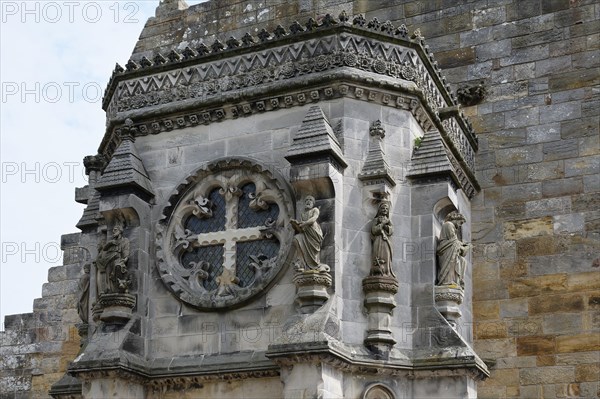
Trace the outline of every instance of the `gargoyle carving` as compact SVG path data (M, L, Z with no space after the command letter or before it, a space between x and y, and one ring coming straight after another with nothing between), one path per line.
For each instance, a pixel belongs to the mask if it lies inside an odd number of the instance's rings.
M256 281L261 281L266 274L270 272L271 269L275 266L274 259L270 259L262 253L257 256L251 255L249 256L251 260L250 266L254 271L254 276L252 281L247 285L252 286Z

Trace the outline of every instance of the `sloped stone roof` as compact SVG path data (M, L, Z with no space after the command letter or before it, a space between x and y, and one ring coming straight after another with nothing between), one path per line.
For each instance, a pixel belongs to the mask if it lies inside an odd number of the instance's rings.
M84 229L96 226L98 224L97 220L99 216L99 211L100 193L97 191L92 189L92 194L88 202L86 207L83 212L83 214L76 226L77 228Z
M427 174L434 174L446 172L452 172L453 170L440 134L437 130L426 132L422 139L420 146L414 150L409 171L408 176L415 176Z
M300 158L307 158L325 154L332 156L342 167L346 167L347 163L344 159L340 143L336 137L332 127L319 106L315 105L310 108L293 140L292 144L285 158L291 162Z
M129 187L140 190L146 195L154 196L152 185L150 181L149 176L137 151L134 144L134 138L130 135L125 135L99 180L95 188L99 191L104 192L116 188Z
M391 170L386 159L383 139L385 135L385 132L381 126L381 122L377 121L373 125L370 130L371 141L370 139L368 154L362 169L358 177L362 181L385 179L393 187L396 183L392 176Z

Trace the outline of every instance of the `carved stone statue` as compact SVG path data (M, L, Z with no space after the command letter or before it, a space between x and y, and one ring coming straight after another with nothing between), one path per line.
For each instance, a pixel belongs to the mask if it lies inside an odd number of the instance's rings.
M464 258L471 244L462 242L458 237L457 231L465 221L464 216L457 212L452 212L447 215L443 224L437 247L438 265L437 286L459 286L464 289L464 276L466 269L466 259Z
M79 293L78 314L83 323L88 323L89 317L89 299L90 277L90 264L86 263L83 267L84 273L81 277L79 281Z
M98 273L98 294L111 293L126 293L131 282L127 268L127 263L130 253L130 243L128 239L123 237L123 227L117 224L113 229L113 239L105 243L101 242L99 252L96 261L96 265Z
M315 207L315 198L311 196L307 196L304 201L305 205L305 209L301 214L301 220L290 219L290 222L296 233L294 237L294 243L296 258L296 267L297 271L303 271L306 269L313 270L328 271L328 267L320 263L320 253L323 240L323 233L317 221L319 214L319 209Z
M379 206L378 211L373 221L371 228L372 256L371 275L376 276L387 276L396 277L393 271L392 264L392 247L389 238L393 233L393 227L389 215L389 203L383 201Z

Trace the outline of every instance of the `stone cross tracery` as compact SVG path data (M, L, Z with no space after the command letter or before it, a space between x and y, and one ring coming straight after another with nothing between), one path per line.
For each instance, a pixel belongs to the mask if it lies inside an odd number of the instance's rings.
M190 184L172 197L170 202L177 205L170 211L168 226L158 236L159 269L164 280L181 299L193 305L212 308L236 303L255 294L273 278L280 269L291 231L287 228L291 211L291 202L268 173L241 167L230 170L228 165L221 170L217 169L199 178L190 179Z
M225 193L225 217L224 230L193 234L184 239L193 248L200 248L217 245L223 246L223 251L222 266L230 272L228 273L222 273L220 277L220 285L231 283L234 278L226 276L236 276L237 252L236 247L238 243L265 239L265 231L268 226L264 225L242 228L238 227L238 210L239 204L238 197L243 195L241 190L237 189L219 190ZM216 206L210 201L206 204L210 206ZM218 265L211 265L213 269Z
M199 207L188 220L182 220L185 227L190 225L190 219L199 216L198 221L208 221L211 225L210 231L193 234L189 229L185 229L183 237L176 232L175 237L178 243L183 245L187 250L200 249L217 245L223 246L222 264L207 265L205 261L198 262L197 266L200 265L205 268L210 267L212 274L206 273L204 278L208 279L211 274L217 279L219 287L238 283L237 256L237 244L240 243L266 239L266 230L274 221L263 215L264 224L248 227L239 227L238 218L241 197L246 194L249 198L256 197L255 193L247 192L236 187L229 187L225 189L213 190L211 197L218 195L224 197L224 221L213 223L209 219L214 217L212 210L216 207L223 205L219 200L214 202L197 195L192 205ZM270 205L265 202L263 206L259 207L251 201L248 207L257 212L269 210ZM219 269L223 270L217 277L215 272Z

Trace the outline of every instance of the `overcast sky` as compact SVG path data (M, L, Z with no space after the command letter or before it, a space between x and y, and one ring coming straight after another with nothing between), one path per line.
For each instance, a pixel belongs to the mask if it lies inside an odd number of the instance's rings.
M41 297L43 284L48 280L48 268L61 265L60 238L62 234L79 232L75 226L81 216L84 206L74 202L74 189L86 185L83 156L96 154L104 132L105 118L101 105L102 94L116 62L125 65L147 19L154 14L158 1L20 1L0 1L0 80L1 84L0 121L1 143L1 228L0 309L2 329L5 315L31 312L34 298ZM191 5L202 1L187 1Z

